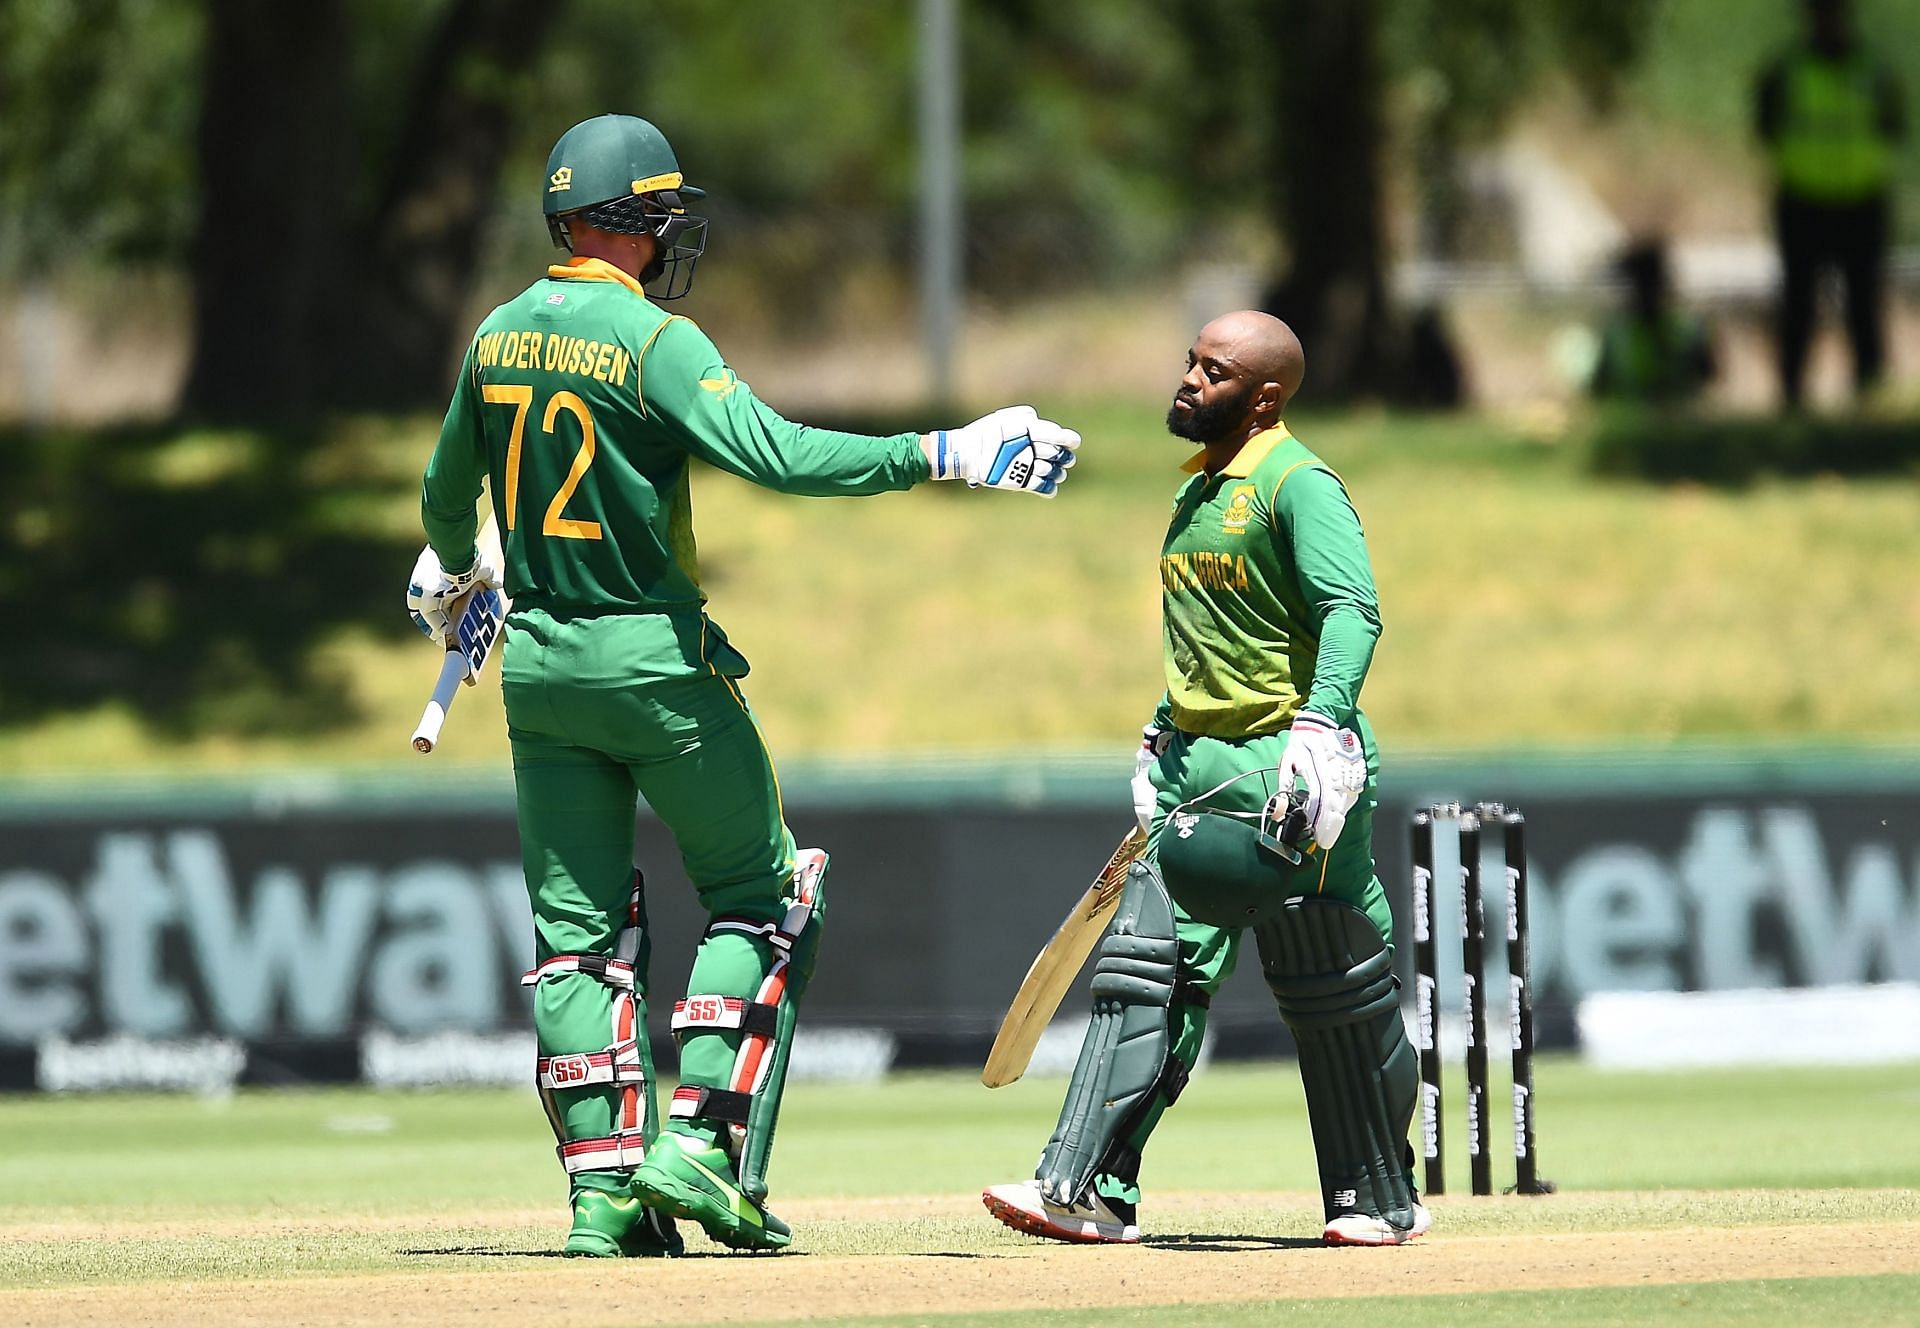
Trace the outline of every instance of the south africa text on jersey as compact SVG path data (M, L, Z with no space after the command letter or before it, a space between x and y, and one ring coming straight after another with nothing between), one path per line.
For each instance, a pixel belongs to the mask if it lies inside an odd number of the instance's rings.
M1163 555L1160 565L1163 588L1170 591L1195 588L1244 590L1249 587L1245 556L1200 551L1191 553L1175 553Z
M509 329L482 334L475 344L475 360L478 368L514 368L573 373L622 386L633 361L629 350L619 345L541 331Z

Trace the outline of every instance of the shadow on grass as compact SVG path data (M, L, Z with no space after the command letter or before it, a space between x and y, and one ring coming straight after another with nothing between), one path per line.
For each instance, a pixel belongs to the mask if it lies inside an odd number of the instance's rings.
M146 428L94 433L0 434L0 601L9 605L9 647L0 654L0 723L23 723L53 713L119 701L168 733L318 731L352 719L345 682L314 661L315 645L348 623L405 635L401 593L418 545L380 531L381 513L391 516L400 482L321 431L273 433Z
M1193 1234L1144 1236L1141 1243L1156 1250L1178 1252L1219 1253L1245 1253L1259 1248L1286 1249L1326 1248L1319 1237L1288 1237L1230 1234Z
M1614 408L1600 417L1587 444L1587 464L1598 475L1664 484L1689 483L1736 489L1767 477L1911 475L1920 471L1920 432L1914 420L1865 416L1704 417L1687 414Z
M536 1258L565 1259L590 1259L591 1256L571 1255L560 1249L519 1250L490 1246L468 1246L464 1247L421 1248L400 1249L394 1252L402 1257ZM744 1250L706 1249L688 1251L670 1258L675 1262L693 1259L766 1258L775 1257L782 1259L808 1257L809 1252L804 1250ZM649 1261L663 1256L642 1256L633 1261Z

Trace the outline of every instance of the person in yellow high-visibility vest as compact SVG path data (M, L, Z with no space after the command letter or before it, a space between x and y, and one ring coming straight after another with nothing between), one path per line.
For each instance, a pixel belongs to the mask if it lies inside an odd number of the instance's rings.
M1819 276L1829 265L1838 269L1845 288L1847 330L1852 347L1857 391L1872 388L1883 367L1882 290L1895 151L1905 129L1899 88L1889 71L1857 40L1849 0L1805 0L1809 36L1763 72L1758 89L1758 131L1771 155L1777 182L1776 221L1783 272L1779 349L1783 394L1790 407L1800 404Z

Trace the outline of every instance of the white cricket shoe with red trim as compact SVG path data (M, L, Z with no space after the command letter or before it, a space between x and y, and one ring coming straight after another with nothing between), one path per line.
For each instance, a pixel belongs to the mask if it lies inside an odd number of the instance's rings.
M1332 1246L1384 1246L1405 1244L1425 1234L1432 1228L1432 1218L1428 1210L1416 1200L1413 1207L1414 1221L1412 1227L1403 1230L1376 1216L1354 1213L1343 1214L1327 1223L1322 1234L1323 1243Z
M1007 1226L1032 1235L1073 1243L1137 1243L1142 1239L1133 1205L1089 1194L1087 1202L1064 1207L1043 1197L1036 1180L990 1186L982 1194L983 1203L992 1215Z

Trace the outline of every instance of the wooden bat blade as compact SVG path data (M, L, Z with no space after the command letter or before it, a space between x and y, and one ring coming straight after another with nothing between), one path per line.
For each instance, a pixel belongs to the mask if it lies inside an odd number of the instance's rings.
M1001 1024L980 1077L985 1087L996 1088L1016 1081L1024 1073L1041 1036L1118 905L1130 866L1146 848L1146 834L1136 826L1121 842L1105 866L1033 961Z

